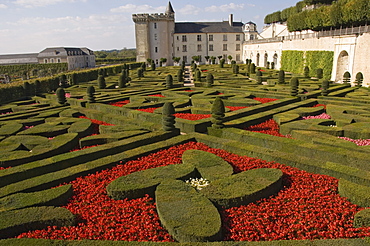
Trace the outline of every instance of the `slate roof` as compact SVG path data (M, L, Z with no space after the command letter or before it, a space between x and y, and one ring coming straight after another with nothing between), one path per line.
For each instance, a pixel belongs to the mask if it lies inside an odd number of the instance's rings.
M228 21L225 21L221 22L179 22L175 23L175 33L242 33L243 22L233 22L233 26L230 26Z
M38 53L30 53L28 54L16 54L0 55L0 64L3 65L24 64L27 63L31 64L34 63L38 63L38 61L37 57Z
M84 48L77 48L59 47L50 47L52 48L47 48L40 52L38 56L39 58L44 57L56 57L60 56L61 57L77 55L89 55L82 49Z

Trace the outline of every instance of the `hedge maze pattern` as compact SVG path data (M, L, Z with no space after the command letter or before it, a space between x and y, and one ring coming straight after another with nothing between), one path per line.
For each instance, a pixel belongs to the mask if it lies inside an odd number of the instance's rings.
M170 147L189 142L196 142L243 156L247 156L280 163L313 173L326 175L339 179L338 193L360 207L370 207L370 173L370 146L364 143L370 138L370 92L368 88L352 87L348 84L330 84L322 96L322 80L305 78L298 74L285 73L285 81L279 80L279 71L267 69L249 76L249 66L241 65L236 74L232 66L225 64L222 68L216 65L198 66L200 75L193 88L178 80L179 67L162 67L137 71L138 64L130 68L124 65L125 87L118 86L122 77L120 68L103 69L95 79L85 82L76 81L57 95L53 91L2 103L0 110L0 238L0 245L25 244L50 245L51 240L23 239L10 239L24 232L54 227L73 226L81 222L76 214L63 207L73 195L73 187L68 183L79 177L89 175ZM139 198L149 195L156 198L158 214L162 224L178 242L214 241L223 240L219 208L240 206L277 194L282 187L282 172L276 169L256 169L236 174L232 167L220 157L198 150L187 150L182 157L182 164L153 168L123 176L110 183L106 188L109 196L116 200ZM370 245L369 238L304 241L280 241L281 245ZM211 182L210 186L199 192L184 183L190 177L205 178ZM246 130L273 121L280 131L275 135ZM357 214L353 222L355 227L370 227L369 213L366 209ZM222 242L222 245L276 245L270 242ZM211 110L215 100L226 109L214 119ZM299 78L299 86L295 88L297 95L292 97L289 82L293 76ZM158 243L132 242L121 241L110 245L155 245ZM164 105L172 105L171 112L162 117ZM77 241L58 241L62 245L74 245ZM206 79L211 73L215 81L210 85ZM176 207L177 201L182 201L182 214ZM222 122L222 127L211 127L215 121ZM193 214L192 219L180 215ZM95 242L105 246L105 240ZM83 245L90 241L78 241ZM169 243L165 245L177 245L181 243ZM183 226L196 224L200 227Z

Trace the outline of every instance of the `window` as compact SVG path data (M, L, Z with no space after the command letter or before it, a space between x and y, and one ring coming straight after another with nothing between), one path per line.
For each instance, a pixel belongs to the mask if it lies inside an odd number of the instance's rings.
M187 56L183 56L183 60L186 64L187 62Z
M250 35L250 40L254 40L254 35Z
M154 23L154 29L157 29L157 23Z
M237 34L236 37L236 41L240 41L240 34Z
M61 59L59 57L57 60L57 63L61 63ZM88 58L87 59L88 61Z
M201 55L197 56L199 57L199 62L202 62L202 56Z
M155 53L158 53L158 47L155 47Z
M201 36L202 35L197 35L197 41L202 41Z
M227 41L227 34L224 34L223 37L223 41Z
M182 47L182 52L187 52L187 47L188 46L184 45Z
M210 44L209 47L209 51L214 51L214 49L213 44Z
M202 46L203 45L199 44L197 46L197 51L202 51Z
M154 34L154 40L157 40L157 34Z
M177 40L178 42L179 40L179 36L176 36Z
M54 59L52 57L50 62L53 63L54 63Z
M209 35L209 41L213 41L213 35Z
M236 51L240 51L240 44L236 44Z
M223 44L223 51L227 51L227 44Z
M236 54L236 61L240 61L240 54Z
M177 51L180 51L179 47L177 47Z
M187 36L186 35L182 35L182 42L187 42Z
M46 59L44 59L44 63L48 63L48 60Z

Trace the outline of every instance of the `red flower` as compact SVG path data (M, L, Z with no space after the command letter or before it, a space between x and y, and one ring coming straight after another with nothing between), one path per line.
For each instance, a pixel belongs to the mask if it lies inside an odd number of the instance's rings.
M271 135L276 136L283 137L287 137L284 135L280 134L279 129L279 125L272 119L271 119L262 123L245 128L245 130L250 131L262 133Z
M177 118L180 118L190 120L198 120L207 118L211 117L211 114L199 114L183 113L177 113L173 115Z
M257 97L253 98L253 99L262 103L268 103L269 102L278 100L279 99L267 98L262 98Z
M158 108L144 108L142 109L136 109L136 110L150 113L154 113L154 111Z
M121 107L131 102L129 101L131 100L123 100L125 101L121 101L110 103L108 104L110 105L120 107Z

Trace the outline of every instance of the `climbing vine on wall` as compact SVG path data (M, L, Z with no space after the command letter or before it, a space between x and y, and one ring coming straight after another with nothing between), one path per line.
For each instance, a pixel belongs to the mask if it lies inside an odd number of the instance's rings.
M281 69L287 71L294 73L303 73L304 61L304 51L297 51L291 50L287 50L282 52L281 65Z
M333 51L306 51L306 53L305 58L306 56L305 62L306 66L308 66L310 70L310 74L308 75L315 77L316 75L316 69L321 68L323 69L325 79L330 79L332 70L334 53Z

